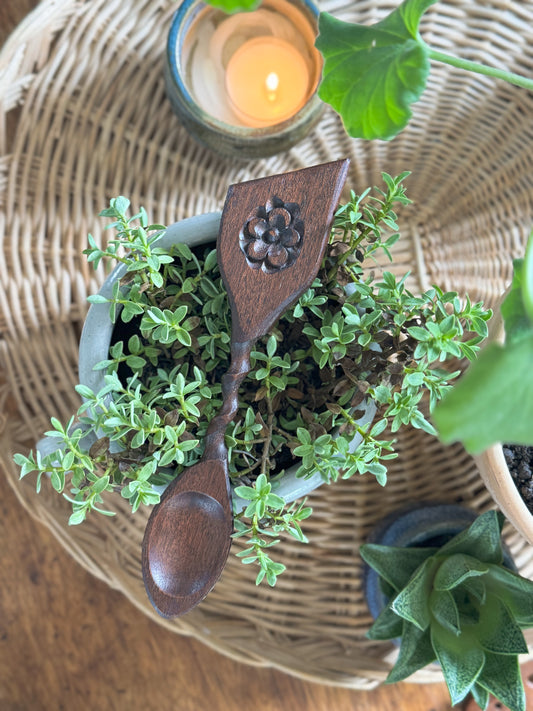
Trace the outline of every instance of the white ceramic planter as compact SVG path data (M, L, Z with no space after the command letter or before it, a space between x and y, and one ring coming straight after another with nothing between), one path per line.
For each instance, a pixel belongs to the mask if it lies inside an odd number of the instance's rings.
M109 304L91 304L86 318L80 342L79 365L79 383L86 385L96 392L104 386L104 373L93 369L95 364L108 358L110 342L114 326L109 317ZM192 246L215 241L218 235L221 213L210 213L187 219L169 226L158 242L158 246L168 248L174 244L182 242ZM290 502L307 495L323 483L322 477L318 472L307 478L296 477L297 466L293 466L287 470L281 480L275 483L275 492ZM111 296L113 282L125 273L125 266L120 264L110 274L104 283L99 293L108 298ZM376 410L374 402L364 405L364 415L357 421L361 426L373 420ZM246 501L234 495L234 510L239 511L247 505ZM350 450L354 451L362 440L359 435L353 440Z

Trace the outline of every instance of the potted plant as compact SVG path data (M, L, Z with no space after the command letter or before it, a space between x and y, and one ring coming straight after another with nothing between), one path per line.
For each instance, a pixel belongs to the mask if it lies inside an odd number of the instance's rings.
M423 394L428 394L432 408L457 374L441 367L446 360L457 357L473 358L486 331L490 311L434 287L417 297L406 288L406 280L386 271L379 276L361 266L379 250L389 251L398 238L395 207L409 204L403 185L406 173L394 178L384 174L384 188L355 195L337 210L332 237L318 276L312 286L257 345L252 355L252 370L241 389L239 414L226 432L234 494L247 502L235 510L235 535L247 537L249 546L238 555L259 567L257 582L265 578L272 586L284 566L271 559L271 549L283 532L305 542L301 523L312 512L305 502L291 503L294 494L282 489L287 475L298 484L311 476L313 485L368 472L385 485L387 460L394 458L394 433L405 424L436 433L420 407ZM99 329L109 334L103 354L93 366L102 377L100 385L81 383L76 389L84 400L75 418L65 425L54 419L47 437L55 447L15 457L23 476L36 471L38 489L44 474L50 473L51 485L73 503L72 524L81 523L92 509L105 513L104 492L116 492L130 501L133 510L159 501L158 485L164 485L199 458L206 426L221 404L220 373L227 369L229 354L229 311L212 244L162 246L164 227L150 224L144 210L129 217L129 200L119 196L101 213L118 233L103 249L89 236L88 260L96 265L106 257L122 263L101 293L89 298L104 316L87 333L86 343L93 344ZM363 402L370 402L379 411L372 424L358 420ZM211 216L205 238L216 238L217 217ZM86 354L81 354L82 374L88 371Z
M378 540L385 539L386 543L367 543L360 547L361 556L371 569L365 584L372 600L371 611L376 620L367 635L373 640L396 640L400 647L398 659L387 677L387 683L399 682L421 668L436 661L440 664L454 705L471 693L481 708L486 708L492 693L512 711L526 711L525 697L517 655L529 652L521 630L533 627L533 582L518 575L508 554L504 555L500 534L505 517L493 510L478 516L458 507L429 505L415 511L411 510L386 521L378 535Z
M490 321L491 338L475 363L471 364L462 378L435 409L433 418L443 442L461 441L469 452L474 454L487 488L506 516L527 540L533 545L533 522L531 498L528 494L527 459L531 460L531 448L533 444L533 377L531 367L533 360L533 236L531 236L523 259L515 260L513 281L502 302L500 311ZM526 456L524 470L513 477L507 462L504 449L510 461ZM522 446L521 450L513 454L513 445Z

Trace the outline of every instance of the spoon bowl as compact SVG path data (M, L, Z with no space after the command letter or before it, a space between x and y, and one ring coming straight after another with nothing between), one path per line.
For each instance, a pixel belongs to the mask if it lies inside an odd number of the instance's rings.
M210 571L215 568L223 553L227 523L223 506L213 497L199 491L189 491L170 498L161 509L161 515L155 520L152 530L156 543L148 552L148 565L151 576L160 590L167 595L181 597L200 593L209 582ZM187 566L180 565L180 561L188 557L186 530L181 532L180 528L192 528L196 535L194 543L200 550L205 549L209 552L207 556L190 560ZM175 575L168 567L168 559L175 561L176 566L181 572L180 576ZM211 545L212 541L219 545Z

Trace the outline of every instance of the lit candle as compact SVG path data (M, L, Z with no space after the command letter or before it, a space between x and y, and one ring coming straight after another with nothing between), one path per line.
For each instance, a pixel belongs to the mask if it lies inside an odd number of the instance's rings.
M165 73L165 83L172 107L190 133L202 143L220 154L248 158L265 157L288 149L304 137L320 117L322 106L316 92L321 70L321 57L314 45L317 33L318 8L312 0L262 0L258 10L228 15L200 0L182 0L172 22L167 47Z
M284 39L268 35L252 39L242 44L229 60L226 71L226 88L233 107L245 125L258 127L274 125L283 121L294 115L304 104L309 94L310 76L308 66L300 52Z

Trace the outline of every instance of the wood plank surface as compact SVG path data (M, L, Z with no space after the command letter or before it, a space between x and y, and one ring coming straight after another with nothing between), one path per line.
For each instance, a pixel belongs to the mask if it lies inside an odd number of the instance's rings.
M0 472L1 503L0 508L0 568L2 579L0 590L0 711L204 711L247 711L252 709L306 711L448 711L450 707L444 684L419 685L403 684L362 692L304 682L278 671L245 666L218 654L197 641L175 635L144 616L121 595L87 573L73 561L45 527L32 520L20 506L4 477ZM11 31L36 4L35 0L0 0L0 46Z

